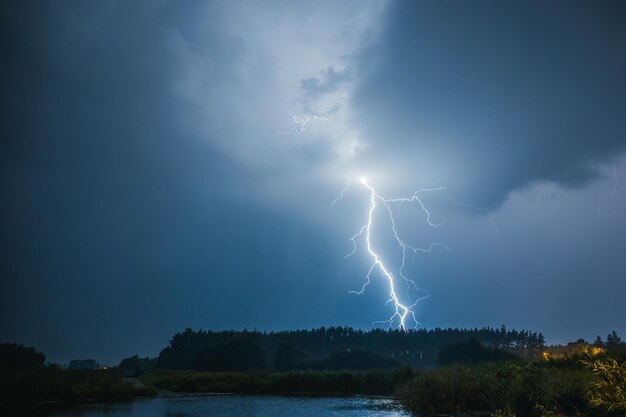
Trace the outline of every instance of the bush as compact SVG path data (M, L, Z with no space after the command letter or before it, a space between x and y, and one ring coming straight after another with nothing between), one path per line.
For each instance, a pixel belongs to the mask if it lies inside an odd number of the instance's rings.
M131 399L135 393L133 384L123 382L120 374L114 371L106 370L65 370L49 368L39 370L29 371L1 372L0 377L0 402L4 404L18 404L54 401L64 402L82 400L115 401Z
M359 394L382 395L392 395L400 385L407 382L414 375L409 367L390 370L374 370L358 372L352 371L306 371L274 372L265 370L246 372L185 372L159 371L143 374L140 378L144 384L176 392L200 392L254 394L322 395L350 395Z
M487 375L484 368L472 368L460 365L452 365L432 370L422 370L417 372L415 378L400 389L399 394L404 406L412 412L431 413L454 413L469 410L486 410L490 408L490 394L488 390L489 384L485 379Z
M467 365L454 365L418 372L413 380L399 390L400 399L404 406L413 413L453 413L474 411L487 412L497 412L501 415L515 415L527 417L539 417L546 414L546 410L565 413L572 415L590 411L586 398L586 393L593 376L590 372L576 369L549 368L538 366L532 363L524 365L510 363L508 364L492 364L472 367Z
M621 416L626 415L626 361L620 364L613 358L599 359L582 361L598 378L593 382L591 391L589 393L589 401L593 406L603 410L608 415L612 415Z

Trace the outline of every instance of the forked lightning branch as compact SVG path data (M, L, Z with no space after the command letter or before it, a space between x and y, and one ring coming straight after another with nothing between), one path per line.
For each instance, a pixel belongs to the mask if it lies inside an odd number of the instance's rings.
M388 285L389 297L386 304L393 304L393 313L388 320L374 322L374 324L386 324L390 326L396 326L403 330L409 327L415 327L419 325L414 309L419 302L428 297L428 295L418 296L412 301L410 295L411 288L419 293L420 289L414 281L406 276L404 270L406 265L407 255L413 255L423 252L431 252L436 246L446 250L450 250L446 245L440 242L432 243L426 248L417 247L410 244L400 236L394 215L394 206L403 203L416 203L424 214L427 225L436 229L444 223L433 223L429 211L424 204L421 198L422 193L442 192L446 187L441 187L418 190L409 197L387 199L381 196L368 182L366 178L361 178L360 183L369 191L369 209L367 213L367 221L350 239L353 245L353 249L345 258L354 255L357 251L357 241L363 240L368 255L371 260L371 264L365 277L365 281L360 290L349 292L362 295L371 282L372 276L375 272L379 273ZM383 211L388 218L391 226L391 231L401 253L401 264L398 270L394 272L389 264L385 262L373 243L372 228L374 221L374 216L379 209ZM350 187L349 182L331 205L342 199ZM405 286L406 300L400 298L401 285Z

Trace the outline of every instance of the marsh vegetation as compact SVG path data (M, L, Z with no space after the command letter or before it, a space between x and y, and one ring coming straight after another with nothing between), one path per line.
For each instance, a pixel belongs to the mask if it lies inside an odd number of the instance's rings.
M149 396L168 391L172 395L184 393L232 393L245 395L330 396L372 395L398 398L404 409L416 415L479 413L500 417L593 417L626 415L626 344L613 332L604 341L599 338L592 344L579 340L564 346L544 346L541 335L502 329L444 330L405 332L377 330L365 333L344 327L315 330L271 333L249 332L195 332L189 329L175 335L157 358L141 358L136 355L123 360L113 369L67 369L45 363L45 356L34 349L12 344L0 345L1 399L3 404L84 401L125 401L137 396ZM129 383L123 376L138 376L140 383Z

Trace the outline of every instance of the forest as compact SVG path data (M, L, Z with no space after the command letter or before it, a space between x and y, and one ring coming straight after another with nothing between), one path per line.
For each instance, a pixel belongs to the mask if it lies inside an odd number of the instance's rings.
M498 329L488 327L469 329L446 329L418 330L374 329L366 331L347 327L323 327L307 330L289 330L276 332L242 331L195 331L189 328L174 335L167 346L159 354L156 366L161 369L213 371L238 371L267 368L281 370L322 369L351 369L358 370L391 368L403 365L419 368L433 367L440 363L439 357L441 349L474 339L487 349L498 350L493 352L496 356L509 354L528 359L539 356L545 340L541 333L524 331L508 330L503 326ZM443 363L456 361L454 349L444 350ZM489 352L474 353L488 356Z

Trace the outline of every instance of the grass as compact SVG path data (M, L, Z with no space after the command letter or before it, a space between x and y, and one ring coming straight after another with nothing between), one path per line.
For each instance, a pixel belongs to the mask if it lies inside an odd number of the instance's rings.
M424 413L442 413L451 414L465 412L484 412L501 413L496 415L505 415L531 417L540 417L550 414L572 416L602 416L588 403L588 391L594 379L593 373L583 369L552 368L539 366L535 363L523 364L506 363L477 366L453 365L417 372L413 380L401 387L398 393L404 407L415 414ZM502 414L502 410L507 410L507 414Z
M397 387L409 381L414 374L409 367L390 370L351 371L303 371L281 372L268 371L232 372L213 372L157 371L141 375L140 379L144 384L166 390L177 392L232 393L246 394L301 395L353 395L357 394L372 395L393 395Z
M103 402L128 400L136 396L154 396L157 391L151 388L142 388L136 387L131 383L124 382L120 373L113 370L73 370L45 368L40 370L22 371L6 371L0 373L0 403L5 405L22 404L32 404L50 402L98 401Z

